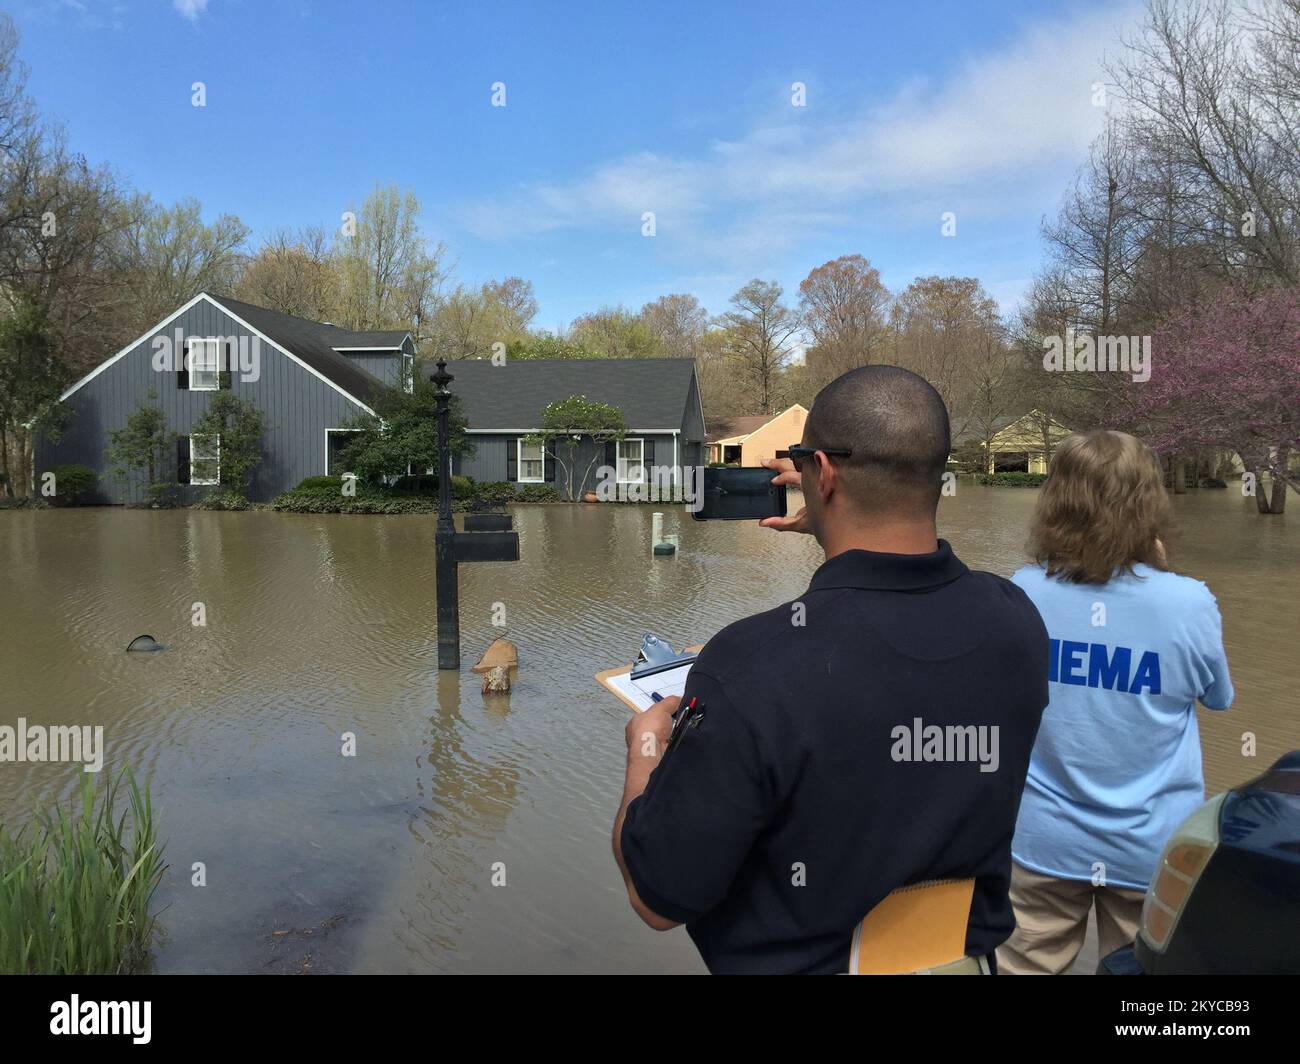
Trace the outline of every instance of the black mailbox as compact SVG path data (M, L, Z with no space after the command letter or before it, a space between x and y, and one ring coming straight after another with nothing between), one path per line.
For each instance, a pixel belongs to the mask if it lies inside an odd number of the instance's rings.
M454 553L456 562L514 561L519 559L519 534L513 531L468 531L454 533Z
M512 527L512 518L510 514L486 513L488 514L467 514L464 519L464 528L466 532L497 532L510 531Z

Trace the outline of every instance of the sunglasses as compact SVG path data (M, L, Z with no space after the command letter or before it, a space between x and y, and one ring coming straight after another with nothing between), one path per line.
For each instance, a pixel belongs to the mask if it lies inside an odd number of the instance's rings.
M788 449L788 454L796 471L802 472L802 463L806 460L812 459L818 451L830 457L846 458L852 455L852 449L842 449L811 447L806 447L799 445L791 445Z

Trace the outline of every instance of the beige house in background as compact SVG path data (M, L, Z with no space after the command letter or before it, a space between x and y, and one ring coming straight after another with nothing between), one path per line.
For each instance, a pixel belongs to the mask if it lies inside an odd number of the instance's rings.
M1045 449L1045 443L1053 450L1071 431L1049 417L1035 410L1009 421L995 433L989 442L986 473L1017 471L1046 475L1050 456Z
M709 421L706 436L706 462L711 463L734 463L744 466L760 466L762 459L787 456L788 446L801 441L808 412L801 404L796 404L777 414L714 419Z

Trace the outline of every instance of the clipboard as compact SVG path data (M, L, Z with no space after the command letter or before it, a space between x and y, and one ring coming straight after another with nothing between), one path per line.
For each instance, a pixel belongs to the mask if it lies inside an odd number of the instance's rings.
M638 668L636 664L617 667L594 674L596 681L613 694L630 709L639 714L655 703L649 692L654 691L665 697L680 695L684 687L687 674L703 644L684 649L683 654L663 663L649 668ZM637 677L632 677L633 669L637 667Z

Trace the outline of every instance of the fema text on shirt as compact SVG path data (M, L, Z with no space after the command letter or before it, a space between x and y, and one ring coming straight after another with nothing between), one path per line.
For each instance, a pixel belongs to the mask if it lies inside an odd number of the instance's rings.
M1129 647L1117 646L1112 650L1104 644L1080 642L1050 638L1049 681L1140 695L1144 689L1151 694L1161 694L1160 656L1154 651L1142 651L1134 669L1133 662L1138 652Z

